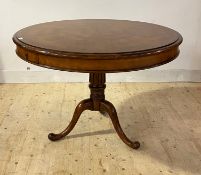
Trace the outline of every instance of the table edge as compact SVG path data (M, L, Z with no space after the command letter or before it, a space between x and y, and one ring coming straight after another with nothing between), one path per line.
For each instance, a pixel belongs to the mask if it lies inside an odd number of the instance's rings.
M174 60L179 54L180 53L179 46L171 48L168 49L161 52L156 53L147 55L135 56L125 56L119 57L119 59L88 59L79 58L79 57L73 59L69 57L64 58L62 57L58 57L40 54L33 52L28 51L22 47L18 46L17 46L16 50L16 54L22 59L27 62L38 66L62 71L77 72L85 73L96 72L112 73L121 72L128 72L133 71L142 70L159 66L165 64ZM93 66L90 65L93 64Z
M51 56L60 57L69 57L73 58L82 57L82 59L97 59L95 60L104 59L119 59L119 57L137 56L146 55L163 52L163 51L173 47L179 46L183 41L183 37L177 31L178 35L178 39L174 42L168 45L152 49L149 49L141 51L120 52L112 53L86 53L72 52L68 52L58 51L47 49L36 47L29 45L19 40L16 36L16 34L14 35L12 39L15 44L24 48L28 51L34 52L40 54Z

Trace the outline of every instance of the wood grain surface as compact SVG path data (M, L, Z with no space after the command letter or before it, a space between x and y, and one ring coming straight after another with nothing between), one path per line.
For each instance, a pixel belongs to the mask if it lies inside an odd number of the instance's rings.
M34 25L21 30L17 32L15 37L22 42L31 46L42 49L47 52L47 50L58 52L77 53L84 53L88 54L93 53L97 54L100 53L115 53L136 52L149 50L156 49L170 45L180 39L180 35L175 31L171 29L157 25L142 22L138 22L115 20L104 20L98 19L96 20L76 20L58 21Z
M158 25L143 22L120 20L98 19L88 19L84 20L72 20L58 21L34 25L21 30L14 35L13 40L17 46L17 54L23 59L33 64L55 69L82 72L119 72L143 69L152 67L167 63L177 57L179 53L179 46L182 41L182 36L177 32L169 28Z
M69 136L63 140L55 143L47 140L47 134L53 130L58 131L69 123L75 107L79 101L89 96L89 91L87 84L71 83L73 84L54 83L56 84L0 84L0 175L7 175L83 175L147 175L201 175L201 169L201 84L175 83L127 83L107 84L106 98L112 102L116 107L121 125L128 136L133 139L138 138L141 143L141 148L136 151L126 146L119 139L113 128L111 120L97 112L85 111L79 121L75 128Z

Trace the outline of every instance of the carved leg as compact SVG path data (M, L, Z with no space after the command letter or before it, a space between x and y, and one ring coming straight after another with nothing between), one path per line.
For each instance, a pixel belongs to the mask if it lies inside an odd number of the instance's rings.
M76 124L81 114L84 110L99 111L103 114L108 113L111 119L115 129L117 133L124 143L128 145L130 147L134 149L138 149L140 147L140 143L137 141L133 142L130 140L128 138L124 133L120 125L117 114L115 108L112 103L109 102L105 100L105 97L104 90L106 86L105 83L106 76L105 78L105 73L90 73L89 79L90 85L89 83L90 93L90 99L87 99L80 102L77 106L73 115L73 117L70 123L66 129L60 133L58 134L51 133L47 136L51 141L55 141L60 139L64 137L70 133Z
M51 141L55 141L60 139L64 137L70 133L76 124L81 114L84 110L92 110L93 108L93 101L92 103L91 99L87 99L82 101L77 105L77 106L74 112L73 117L70 123L66 129L60 133L58 134L50 133L48 136L48 137Z
M100 102L100 109L107 112L109 115L112 121L114 127L117 133L123 142L129 146L130 147L134 149L138 149L140 147L140 143L137 141L133 142L130 140L128 138L124 133L120 125L117 114L116 110L112 103L109 102L105 100L105 101Z

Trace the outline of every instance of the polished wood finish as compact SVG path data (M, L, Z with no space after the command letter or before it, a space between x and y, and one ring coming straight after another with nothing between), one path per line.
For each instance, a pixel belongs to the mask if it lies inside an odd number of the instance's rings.
M122 72L149 68L164 64L171 61L177 57L179 53L179 46L182 41L182 36L177 32L171 29L158 25L141 22L137 22L121 20L75 20L59 21L35 25L21 30L12 37L17 46L16 52L21 58L30 63L49 68L71 71L82 72Z
M65 130L58 134L50 133L48 136L49 139L53 141L59 140L69 134L76 124L81 114L84 110L98 111L102 111L107 112L111 119L114 127L117 133L124 143L134 149L138 149L140 147L140 143L137 141L133 142L130 140L128 138L124 133L120 125L115 107L114 108L113 104L105 100L104 90L106 86L105 83L105 74L103 73L90 73L90 77L89 80L90 82L89 87L91 92L90 99L87 99L82 101L78 104L76 108L72 119L70 123Z
M48 137L51 141L55 141L60 139L64 137L70 133L75 126L81 114L84 110L92 110L92 101L90 99L86 99L86 100L81 101L77 106L73 115L73 117L70 123L66 129L60 133L58 134L50 133L48 136Z
M86 110L105 112L109 114L115 129L117 133L124 143L132 148L137 149L140 147L140 143L136 141L132 143L124 133L120 125L115 107L105 99L104 91L106 86L105 74L111 72L119 72L143 69L161 65L173 60L179 55L179 46L182 41L182 36L177 32L171 29L158 25L140 22L117 20L73 20L69 21L59 21L35 25L21 30L13 36L13 40L17 46L16 52L18 56L24 60L33 64L49 68L63 70L82 72L89 72L89 78L90 98L80 102L76 108L71 121L65 130L58 134L51 133L47 136L50 140L55 141L60 139L69 134L76 124L82 112Z

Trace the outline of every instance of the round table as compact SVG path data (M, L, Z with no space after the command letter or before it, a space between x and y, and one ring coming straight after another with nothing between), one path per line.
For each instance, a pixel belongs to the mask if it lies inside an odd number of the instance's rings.
M117 133L124 143L132 148L136 149L140 147L140 143L137 141L131 141L124 133L120 125L115 107L109 101L105 100L104 91L106 87L106 73L133 71L155 67L169 62L175 59L179 54L179 46L182 42L182 36L177 32L169 28L154 24L134 21L103 19L85 19L80 20L68 20L51 22L34 25L23 29L19 31L13 36L13 40L17 47L16 52L19 57L28 62L36 65L48 68L66 71L84 72L89 74L89 78L90 98L84 100L79 103L76 108L71 121L65 130L58 134L51 133L47 136L52 142L60 139L69 134L76 124L81 114L85 110L98 111L108 113L112 121L114 127Z

